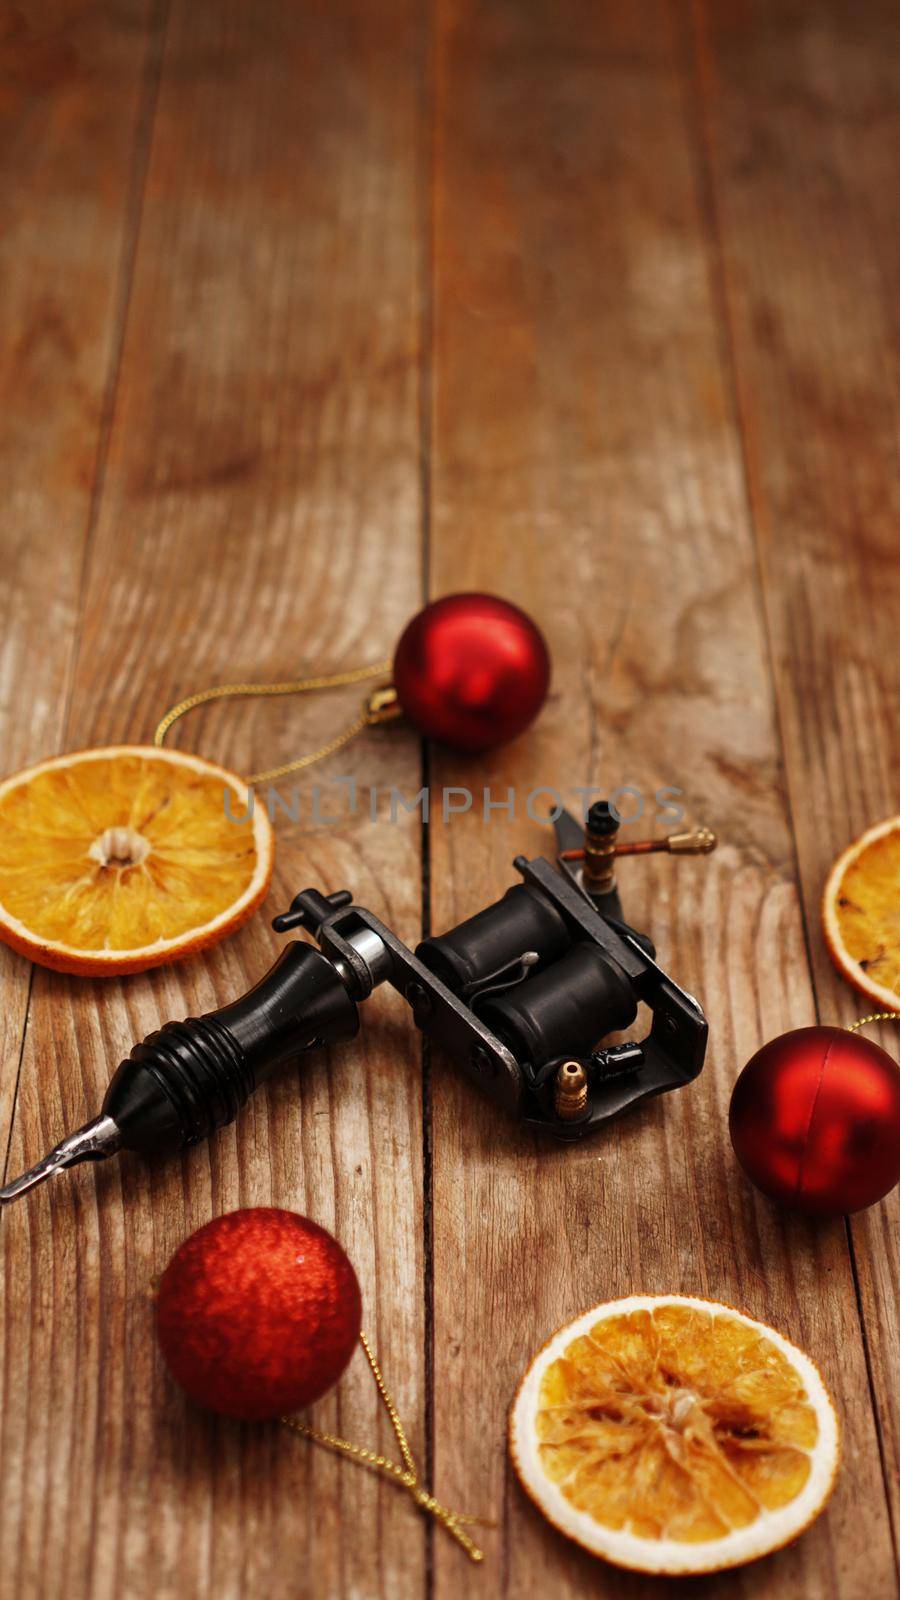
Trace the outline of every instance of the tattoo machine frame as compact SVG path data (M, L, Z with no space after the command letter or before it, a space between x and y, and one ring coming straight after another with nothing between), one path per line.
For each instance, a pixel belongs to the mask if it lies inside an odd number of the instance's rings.
M405 997L416 1023L493 1099L524 1123L567 1141L579 1139L635 1104L693 1081L703 1066L708 1029L703 1010L657 965L653 943L624 922L615 881L616 857L662 849L677 853L705 853L716 846L709 829L644 843L619 843L617 814L602 800L591 807L584 828L565 811L555 819L558 860L515 858L520 880L495 902L445 934L424 939L414 952L345 889L328 895L305 888L273 925L280 932L302 927L316 942L292 941L254 989L218 1011L163 1026L132 1049L111 1080L100 1115L63 1141L32 1169L0 1189L0 1201L14 1201L61 1169L128 1149L152 1156L191 1146L232 1120L253 1091L280 1066L313 1048L352 1038L359 1030L359 1005L384 981ZM639 1001L653 1014L650 1031L641 1042L601 1043L634 1022Z

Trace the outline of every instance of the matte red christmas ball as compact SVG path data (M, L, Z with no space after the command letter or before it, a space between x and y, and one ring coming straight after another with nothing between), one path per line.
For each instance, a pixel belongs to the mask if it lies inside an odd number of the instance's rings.
M836 1215L857 1211L882 1199L900 1179L900 1066L884 1049L857 1034L837 1027L813 1026L786 1033L766 1044L747 1064L734 1086L730 1109L730 1134L737 1158L749 1178L766 1195L788 1207L811 1214Z
M238 1419L253 1420L280 1416L307 1405L329 1389L342 1374L357 1344L361 1321L361 1297L355 1272L343 1249L327 1231L298 1214L272 1207L240 1210L211 1221L189 1237L174 1254L161 1279L157 1301L157 1331L161 1350L172 1375L197 1404Z
M527 614L508 601L487 594L465 593L449 596L429 604L410 621L397 644L393 666L393 682L403 711L420 733L465 752L477 753L516 737L535 719L546 698L550 677L550 657L541 632Z

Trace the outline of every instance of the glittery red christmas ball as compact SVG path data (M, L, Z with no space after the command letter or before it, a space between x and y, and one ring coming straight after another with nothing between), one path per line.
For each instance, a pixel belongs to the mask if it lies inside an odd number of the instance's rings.
M900 1067L886 1051L859 1035L837 1027L815 1026L789 1032L767 1043L748 1063L735 1084L730 1107L730 1133L736 1155L747 1176L768 1196L791 1208L811 1214L838 1215L860 1210L883 1198L900 1178Z
M338 1242L320 1226L297 1214L271 1207L241 1210L213 1220L190 1236L176 1252L162 1276L157 1302L157 1334L169 1370L194 1402L238 1419L262 1419L292 1412L316 1399L338 1380L356 1346L361 1322L360 1290L354 1269Z
M418 730L427 736L465 752L479 752L514 738L534 720L545 701L550 679L550 661L544 638L532 620L516 606L495 596L465 592L430 603L409 622L398 643L393 664L393 681L402 710Z

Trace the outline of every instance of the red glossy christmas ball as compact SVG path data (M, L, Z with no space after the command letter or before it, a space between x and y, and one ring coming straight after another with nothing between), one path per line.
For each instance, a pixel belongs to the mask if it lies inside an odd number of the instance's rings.
M882 1199L900 1179L900 1067L886 1051L859 1035L837 1027L815 1026L788 1032L767 1043L748 1063L735 1084L730 1107L730 1131L734 1150L744 1171L763 1193L788 1207L811 1214L836 1215L857 1211Z
M403 712L422 734L465 752L479 752L516 737L535 719L545 700L550 680L550 659L544 639L536 625L520 608L498 597L479 593L462 593L431 602L408 623L397 645L393 666L393 681Z
M289 1413L315 1400L338 1380L356 1346L361 1324L360 1290L353 1266L332 1235L299 1214L272 1208L240 1210L214 1220L191 1235L173 1256L161 1279L157 1302L157 1332L162 1353L173 1376L197 1404L238 1419L263 1419Z

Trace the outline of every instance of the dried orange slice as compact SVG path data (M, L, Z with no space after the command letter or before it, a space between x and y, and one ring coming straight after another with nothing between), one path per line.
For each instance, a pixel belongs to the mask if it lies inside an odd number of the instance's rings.
M830 954L840 971L863 993L884 1008L900 1012L900 816L895 816L869 829L843 852L833 866L825 887L822 910L823 928Z
M217 941L238 927L263 899L271 877L274 849L272 828L263 806L255 806L250 819L248 787L231 772L190 754L142 746L122 746L83 751L58 757L16 774L0 784L0 939L37 963L77 974L112 975L149 968L188 955Z
M539 1353L520 1385L510 1416L510 1454L523 1487L553 1524L591 1551L622 1567L669 1575L710 1572L760 1557L796 1537L821 1511L834 1485L840 1451L838 1421L830 1396L814 1363L778 1332L724 1305L681 1296L631 1297L595 1307L558 1332Z

